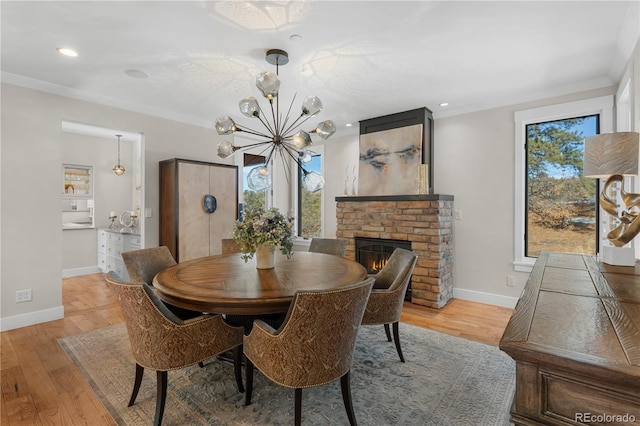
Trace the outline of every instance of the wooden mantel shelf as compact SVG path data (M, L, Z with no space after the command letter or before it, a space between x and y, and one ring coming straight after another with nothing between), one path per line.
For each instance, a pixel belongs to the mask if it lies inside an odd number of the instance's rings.
M412 195L397 195L375 196L339 196L335 197L335 202L358 202L381 201L454 201L454 195L436 194L420 194L418 195L414 194Z

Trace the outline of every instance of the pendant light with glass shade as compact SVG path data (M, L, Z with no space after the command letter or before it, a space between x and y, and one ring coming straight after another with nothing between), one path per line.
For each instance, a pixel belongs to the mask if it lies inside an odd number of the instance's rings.
M257 130L238 124L229 116L219 117L215 124L218 135L228 135L238 132L243 132L266 140L238 147L227 141L221 142L217 148L218 157L228 158L237 151L258 147L264 147L263 153L267 153L265 164L251 169L247 177L247 186L254 191L263 191L271 185L271 177L267 166L273 158L279 156L282 161L288 182L290 182L291 169L289 160L293 160L299 167L302 174L302 182L305 189L310 192L316 192L324 188L324 179L320 173L308 170L304 165L311 161L312 155L310 148L312 144L311 134L317 134L324 141L336 132L336 126L332 120L321 121L313 130L305 131L298 128L322 110L322 102L316 96L308 96L302 102L300 115L289 123L295 96L292 100L285 117L280 114L278 93L280 86L278 75L278 66L288 64L288 53L279 49L271 49L266 52L266 62L276 66L276 74L266 71L259 74L256 78L256 86L269 103L270 115L264 111L254 97L243 98L239 103L240 112L247 117L257 119L265 129Z
M114 135L116 136L118 140L117 142L118 152L117 165L112 169L114 173L118 176L124 175L125 171L125 167L121 165L120 160L120 139L123 135Z

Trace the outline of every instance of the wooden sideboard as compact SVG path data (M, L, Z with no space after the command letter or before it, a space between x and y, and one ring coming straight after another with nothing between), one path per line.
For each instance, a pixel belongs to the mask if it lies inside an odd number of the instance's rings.
M516 425L635 424L640 424L640 261L633 267L616 267L597 262L592 256L544 252L538 259L500 342L500 348L516 361L516 389L511 414L512 422Z

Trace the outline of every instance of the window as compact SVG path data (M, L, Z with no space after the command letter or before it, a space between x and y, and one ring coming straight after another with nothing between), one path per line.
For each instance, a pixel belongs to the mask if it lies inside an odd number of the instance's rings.
M594 223L596 197L595 180L591 183L581 178L583 138L596 133L612 131L613 96L606 96L592 99L515 112L515 183L514 266L517 271L530 271L539 252L544 250L592 253L600 250L596 235L597 223ZM580 241L589 241L588 245L580 248L575 236L583 231ZM562 240L571 240L570 247L563 245Z
M247 175L254 167L260 167L265 165L266 159L264 156L247 153L244 153L243 160L243 209L253 209L260 208L267 209L267 193L268 189L261 191L251 191L247 185Z
M598 134L599 115L591 115L586 117L570 118L526 125L526 189L525 256L537 258L542 251L549 251L595 255L597 239L597 195L596 180L583 177L582 172L584 145L584 138Z
M322 218L323 206L323 190L312 193L306 190L302 184L302 178L303 174L298 169L297 202L297 232L299 237L307 238L320 237L323 235L323 222ZM315 171L322 174L322 166L323 158L321 153L312 153L311 161L305 164L305 168L309 171Z

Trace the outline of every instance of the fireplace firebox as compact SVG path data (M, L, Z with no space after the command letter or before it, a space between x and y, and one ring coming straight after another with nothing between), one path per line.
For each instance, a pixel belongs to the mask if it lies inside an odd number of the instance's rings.
M356 261L362 265L367 269L367 273L371 276L377 274L386 264L393 251L397 248L401 248L411 250L411 241L384 239L367 238L355 237L355 251ZM405 301L411 301L411 284L410 282L405 295Z

